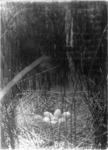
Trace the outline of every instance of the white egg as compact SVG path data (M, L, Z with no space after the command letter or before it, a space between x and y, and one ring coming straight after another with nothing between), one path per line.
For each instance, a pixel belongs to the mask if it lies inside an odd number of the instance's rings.
M56 120L51 120L51 124L55 124L59 121Z
M59 124L62 123L66 122L66 119L64 117L60 117L62 118L59 118Z
M68 112L64 112L62 115L62 117L66 118L66 119L70 118L71 114Z
M44 113L44 117L49 117L51 119L53 116L53 114L47 111L45 112Z
M50 123L50 118L48 117L44 117L43 120L44 122L49 123Z
M51 121L58 121L58 118L54 116L51 118Z
M56 124L58 122L58 118L54 116L51 118L51 124Z
M55 117L60 118L61 116L61 111L62 110L59 109L55 110L54 115Z

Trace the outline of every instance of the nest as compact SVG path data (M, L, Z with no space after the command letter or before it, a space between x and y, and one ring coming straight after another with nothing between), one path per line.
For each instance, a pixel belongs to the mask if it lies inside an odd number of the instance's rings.
M73 91L72 93L65 93L65 97L63 93L50 91L46 92L37 90L38 91L26 91L22 93L22 97L18 100L18 104L15 111L16 115L15 116L15 120L18 133L18 141L16 145L17 148L28 148L26 149L33 148L75 148L73 147L82 148L91 148L93 145L93 122L91 114L87 105L84 101L84 99L81 91L77 91L75 95L74 99L72 99L73 95ZM67 111L67 110L71 113L71 117L66 122L59 125L58 124L52 125L48 124L43 121L43 114L46 110L52 113L58 108L63 111Z

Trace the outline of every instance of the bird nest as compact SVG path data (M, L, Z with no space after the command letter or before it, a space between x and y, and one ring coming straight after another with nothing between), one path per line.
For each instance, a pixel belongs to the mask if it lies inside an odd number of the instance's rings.
M81 91L76 91L74 98L73 96L74 92L68 93L64 93L49 91L45 92L45 91L36 90L38 91L26 91L22 93L22 97L18 100L18 104L16 108L16 115L15 120L18 132L18 142L16 147L19 148L26 148L24 147L31 148L61 148L59 147L66 148L75 148L73 147L81 148L85 148L92 147L93 145L93 122L91 114L87 105L84 100L83 95ZM56 123L57 124L50 124L44 121L44 112L47 111L52 113L53 114L56 109L60 109L62 112L66 111L70 112L71 115L69 119L64 122L60 124Z

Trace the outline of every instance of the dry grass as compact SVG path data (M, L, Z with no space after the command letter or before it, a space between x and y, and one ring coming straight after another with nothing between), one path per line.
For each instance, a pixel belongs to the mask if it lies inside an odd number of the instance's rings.
M16 143L16 148L23 149L23 148L32 149L36 148L59 149L67 149L72 148L74 149L75 147L81 149L91 149L93 146L93 128L92 117L89 110L87 105L84 102L84 98L81 91L76 91L74 102L72 99L73 93L66 93L65 96L59 92L55 92L51 91L46 93L43 91L36 90L38 91L26 91L22 93L22 97L19 100L18 105L16 109L16 122L19 142ZM43 121L43 114L45 111L49 111L52 113L58 108L62 109L62 106L63 106L63 111L65 111L69 110L71 114L71 118L65 123L63 123L59 126L58 124L54 125L50 125L44 122ZM63 97L65 105L61 105L63 104L62 103Z

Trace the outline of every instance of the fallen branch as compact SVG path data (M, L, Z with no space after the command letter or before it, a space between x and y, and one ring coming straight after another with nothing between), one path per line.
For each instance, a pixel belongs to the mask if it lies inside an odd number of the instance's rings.
M3 98L10 89L18 82L21 78L35 67L44 61L50 59L48 56L44 55L38 59L25 68L14 77L6 86L6 87L3 88L0 92L0 101L3 102L2 98L3 100Z

